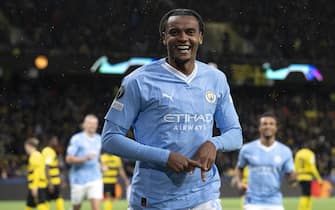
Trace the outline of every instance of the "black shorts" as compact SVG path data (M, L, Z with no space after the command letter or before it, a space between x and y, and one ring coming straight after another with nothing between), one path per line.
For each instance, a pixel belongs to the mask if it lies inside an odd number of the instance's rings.
M114 198L115 196L115 184L104 184L104 195L106 196L108 194L112 197Z
M54 190L55 191L51 192L47 189L47 199L48 201L53 200L54 200L60 197L60 185L54 185Z
M44 203L46 202L46 198L47 188L38 188L38 197L36 201L35 200L33 197L30 188L29 190L27 199L26 204L29 207L36 207L38 203L39 204Z
M303 196L311 196L311 181L299 181L300 187L301 187L301 191Z

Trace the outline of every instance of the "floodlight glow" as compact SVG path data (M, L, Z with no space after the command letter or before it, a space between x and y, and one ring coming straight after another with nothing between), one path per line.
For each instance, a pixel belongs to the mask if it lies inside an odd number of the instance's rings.
M268 79L277 80L283 80L292 72L300 72L305 76L306 80L310 80L308 81L314 80L323 81L323 77L319 70L313 65L307 64L290 64L288 67L282 68L275 70L271 69L270 65L269 63L265 63L264 62L263 67L266 71L264 76Z
M91 72L95 72L98 71L99 73L106 74L121 74L125 73L130 66L139 66L148 64L157 59L152 58L134 57L126 61L113 64L109 63L108 59L106 56L102 56L93 64L91 68Z

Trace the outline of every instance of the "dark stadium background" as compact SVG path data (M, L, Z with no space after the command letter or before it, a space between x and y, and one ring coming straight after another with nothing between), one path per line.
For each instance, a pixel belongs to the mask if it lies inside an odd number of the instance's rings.
M334 166L335 144L333 140L335 136L335 62L333 58L335 50L335 26L334 9L330 0L271 1L267 0L249 1L157 0L78 1L70 0L0 0L0 167L1 175L0 184L9 188L24 184L26 158L23 147L23 142L27 137L36 136L42 140L53 134L60 138L62 145L58 151L62 160L69 137L80 129L79 124L86 113L95 113L100 118L100 131L104 116L113 98L124 75L119 75L92 73L90 69L94 62L102 56L107 56L110 63L122 62L134 57L144 57L159 58L165 56L165 50L160 43L158 29L160 17L168 10L181 7L196 9L202 16L206 24L205 41L197 57L204 62L213 62L227 75L235 105L239 114L245 143L257 137L257 116L265 111L274 111L280 118L280 130L279 139L296 151L303 142L312 142L317 156L317 164L322 176L333 183L335 179ZM285 81L270 81L265 79L262 64L269 62L273 69L283 68L291 64L311 64L317 67L323 75L324 81L307 81L302 74L292 73ZM218 154L217 164L222 174L223 184L228 188L232 169L236 163L237 152ZM33 63L38 55L45 55L48 60L48 66L40 71ZM62 167L65 181L67 168L63 161ZM126 74L132 71L137 66L132 66L127 70Z

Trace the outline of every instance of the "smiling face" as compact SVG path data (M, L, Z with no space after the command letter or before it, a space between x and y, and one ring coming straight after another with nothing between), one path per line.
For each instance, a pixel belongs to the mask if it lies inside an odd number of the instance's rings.
M187 64L193 65L192 68L193 69L196 56L199 45L202 43L203 36L199 28L199 23L197 19L193 16L170 16L167 21L165 30L162 36L163 43L167 48L168 56L168 60L169 64L179 69Z
M275 140L275 136L277 131L277 123L276 119L272 117L267 116L265 117L261 117L260 119L259 130L261 139L263 139L273 141Z

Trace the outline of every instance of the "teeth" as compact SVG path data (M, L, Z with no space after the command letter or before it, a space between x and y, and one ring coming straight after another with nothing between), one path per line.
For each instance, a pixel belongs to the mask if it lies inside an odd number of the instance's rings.
M177 49L182 50L186 50L190 49L190 46L177 46Z

